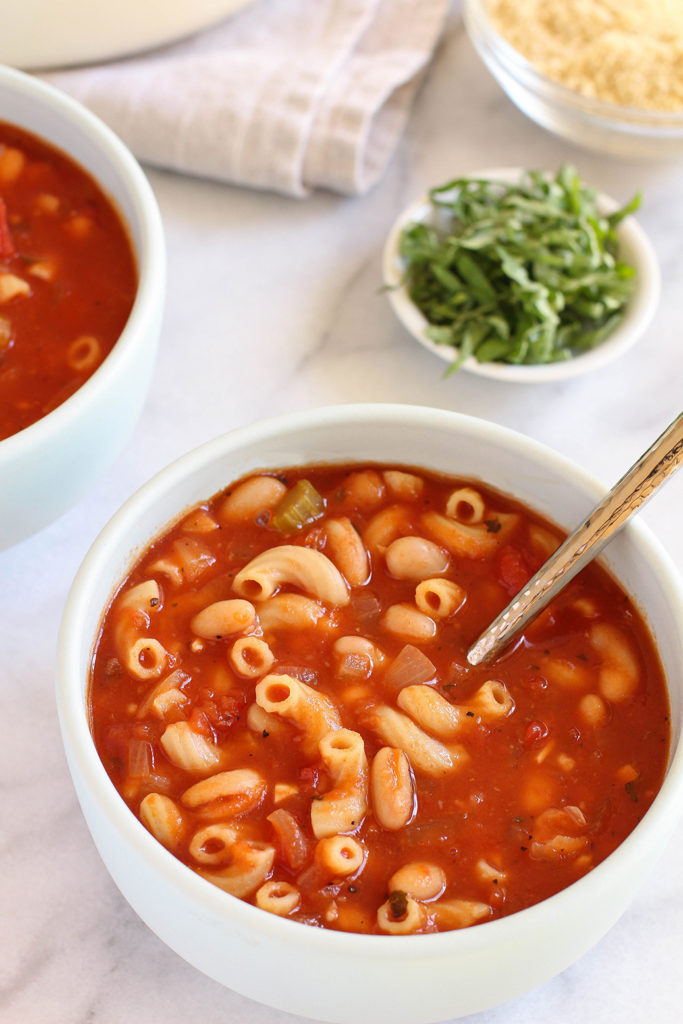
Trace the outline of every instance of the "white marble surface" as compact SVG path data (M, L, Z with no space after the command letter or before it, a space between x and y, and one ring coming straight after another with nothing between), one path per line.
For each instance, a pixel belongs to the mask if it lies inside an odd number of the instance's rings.
M536 128L511 106L480 63L464 33L456 5L444 40L415 107L409 129L383 181L367 198L351 200L320 193L304 203L154 172L150 175L166 225L170 263L168 299L156 380L133 441L91 494L60 522L0 556L0 793L0 1019L6 1024L160 1024L185 1024L189 1020L283 1024L297 1020L229 992L185 964L142 924L115 889L96 852L80 814L62 751L53 698L55 647L61 610L72 577L93 538L126 496L175 456L222 431L274 412L351 401L399 401L449 408L494 420L547 442L611 484L680 410L683 358L680 308L683 224L683 167L626 163L581 151ZM428 185L478 167L515 164L554 168L563 160L576 162L585 178L623 201L642 186L645 199L640 217L661 258L664 288L660 311L646 338L618 364L564 384L511 387L464 374L444 381L442 364L409 340L377 291L382 241L398 210ZM673 1024L682 1018L683 882L678 851L683 845L682 825L628 912L603 940L563 975L509 1004L469 1018L477 1024L514 1024L535 1020ZM678 476L641 513L682 569L683 541L680 526L683 476Z

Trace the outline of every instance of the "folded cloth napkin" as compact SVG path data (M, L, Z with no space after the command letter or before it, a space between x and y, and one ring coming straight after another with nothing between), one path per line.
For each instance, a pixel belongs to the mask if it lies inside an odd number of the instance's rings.
M258 0L218 26L182 42L124 60L52 73L42 76L84 103L111 126L142 162L242 185L303 197L317 187L349 194L364 194L381 176L401 135L417 85L438 41L449 7L449 0Z

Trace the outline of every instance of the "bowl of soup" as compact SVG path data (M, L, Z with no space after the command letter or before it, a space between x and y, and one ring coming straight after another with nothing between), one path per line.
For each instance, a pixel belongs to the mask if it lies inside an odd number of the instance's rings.
M155 0L125 0L117 6L98 0L60 0L59 4L44 0L25 0L12 10L5 5L0 12L0 61L19 68L32 69L66 67L116 59L166 45L209 28L248 5L253 0L193 0L192 4L177 0L165 0L163 7Z
M36 532L75 503L109 465L129 436L140 411L151 377L160 327L165 287L165 250L158 206L146 177L126 147L103 123L61 92L13 69L0 68L0 198L0 549Z
M288 1012L335 1022L381 1019L415 1024L463 1016L508 1000L556 975L589 949L617 921L676 825L683 787L681 744L683 624L680 581L666 555L641 523L630 524L497 662L473 668L466 652L481 631L604 492L600 484L571 462L535 441L497 425L448 411L386 404L319 409L255 423L213 440L172 464L131 497L100 534L77 574L62 620L56 697L65 749L81 807L99 852L118 887L145 923L180 956L230 989Z

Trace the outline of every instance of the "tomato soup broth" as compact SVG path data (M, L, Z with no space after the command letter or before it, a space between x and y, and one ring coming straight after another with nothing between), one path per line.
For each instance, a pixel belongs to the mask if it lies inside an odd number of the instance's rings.
M594 563L584 570L493 666L469 667L466 649L563 539L558 529L512 499L476 484L403 467L310 467L248 476L186 515L142 555L105 614L94 659L90 688L91 730L104 767L129 808L170 851L211 883L262 908L309 924L357 932L402 934L449 930L506 915L542 900L578 879L611 853L640 821L663 781L670 735L666 686L654 645L633 603L606 571Z
M0 122L0 441L36 422L67 399L90 377L116 342L131 312L137 285L137 272L132 247L118 213L93 179L65 154L18 127Z

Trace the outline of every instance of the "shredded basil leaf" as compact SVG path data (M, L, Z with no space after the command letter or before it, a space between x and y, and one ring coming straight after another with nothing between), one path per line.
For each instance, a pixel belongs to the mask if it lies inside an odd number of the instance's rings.
M458 178L429 191L435 223L414 222L401 233L400 254L405 264L405 282L410 296L430 324L425 334L436 344L453 348L457 355L448 372L458 369L470 355L482 362L537 364L566 360L601 343L618 324L635 285L635 269L619 259L616 225L640 206L640 194L609 216L598 211L596 191L584 185L574 168L563 165L554 178L539 171L525 171L517 185L481 179Z

